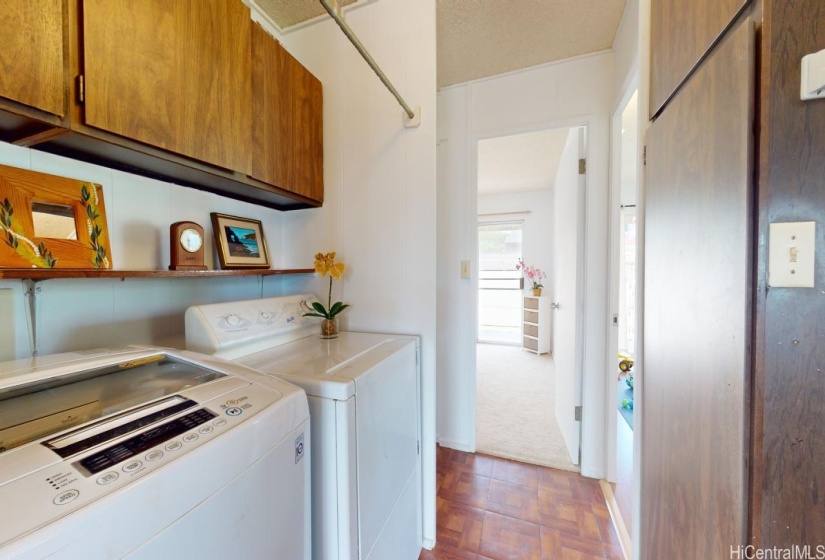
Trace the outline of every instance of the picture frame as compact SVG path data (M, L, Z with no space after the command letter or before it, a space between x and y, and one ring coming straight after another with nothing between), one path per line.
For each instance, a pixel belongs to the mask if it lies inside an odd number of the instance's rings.
M24 169L0 165L0 268L112 269L112 259L102 185L91 182L47 174Z
M213 233L221 269L270 269L270 260L262 223L258 220L246 218L214 212L210 214L213 227Z

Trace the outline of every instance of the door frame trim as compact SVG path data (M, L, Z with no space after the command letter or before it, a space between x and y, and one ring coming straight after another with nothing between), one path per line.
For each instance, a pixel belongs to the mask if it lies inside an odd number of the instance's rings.
M589 159L592 153L591 131L597 119L597 115L589 115L582 117L543 121L524 126L506 127L487 131L482 134L468 134L467 138L469 193L466 207L470 216L477 217L478 211L478 143L482 140L559 128L583 128L585 137L585 157ZM582 263L582 272L579 282L579 301L576 306L580 315L582 333L586 331L585 325L587 316L585 292L587 284L587 224L590 219L587 198L590 183L588 171L585 175L584 207L581 228L583 249L580 256ZM466 405L468 426L472 426L468 446L471 453L477 450L477 413L476 409L477 389L477 371L476 336L473 336L469 363L471 379ZM470 259L471 267L471 289L473 301L471 316L467 318L477 331L478 317L478 248L477 219L468 220L472 227L472 232L468 229L467 233L473 241L470 245L473 249ZM588 397L587 385L584 379L584 365L582 360L581 371L577 372L582 390L581 403L585 414L590 410L595 410L599 405ZM583 419L579 423L579 459L577 464L581 466L583 459ZM587 345L586 337L582 336L579 350L582 356L586 355ZM468 112L473 105L471 97L468 106Z
M620 247L620 235L618 228L621 222L621 158L620 154L622 121L622 115L635 93L637 94L637 147L641 153L643 143L639 112L641 106L639 82L639 71L637 67L632 73L611 116L610 179L608 216L609 224L608 259L609 282L608 287L608 312L611 317L619 312L619 267L618 251ZM606 426L607 430L606 447L606 479L610 482L616 482L617 472L616 443L617 427L616 404L618 391L614 379L614 371L610 368L615 362L618 351L617 331L613 327L612 320L607 321L607 365L608 363L606 402L607 409ZM639 211L641 175L645 170L637 164L637 176L636 185L637 215ZM638 343L641 332L639 319L641 312L637 305L637 326L636 330L637 354L639 347ZM638 434L639 422L634 422L634 442ZM639 245L637 242L637 281L638 279L638 255ZM637 240L639 232L637 220Z

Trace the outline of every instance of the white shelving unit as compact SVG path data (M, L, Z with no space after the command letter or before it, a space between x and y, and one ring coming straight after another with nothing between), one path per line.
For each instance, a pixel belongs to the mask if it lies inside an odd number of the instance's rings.
M524 295L523 300L523 349L540 354L550 353L551 349L550 345L551 337L551 298L547 296L540 296Z

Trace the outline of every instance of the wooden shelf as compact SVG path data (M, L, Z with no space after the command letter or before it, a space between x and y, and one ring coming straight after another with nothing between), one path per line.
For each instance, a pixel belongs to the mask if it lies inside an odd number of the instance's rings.
M265 276L299 274L313 274L315 269L252 269L230 270L125 270L77 269L0 269L0 279L18 279L39 280L77 278L210 278L246 276Z

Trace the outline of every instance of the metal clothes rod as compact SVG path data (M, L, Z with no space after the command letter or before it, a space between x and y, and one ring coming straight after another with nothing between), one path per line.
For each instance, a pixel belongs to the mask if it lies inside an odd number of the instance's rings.
M389 80L343 18L331 4L326 0L319 0L321 4L340 28L375 73L396 99L411 121L416 118L416 114L405 101L397 90Z

